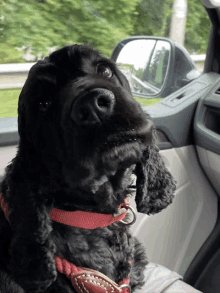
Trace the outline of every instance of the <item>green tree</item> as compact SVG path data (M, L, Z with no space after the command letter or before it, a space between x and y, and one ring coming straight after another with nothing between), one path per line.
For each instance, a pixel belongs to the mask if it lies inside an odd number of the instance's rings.
M48 54L48 48L56 46L58 48L68 44L89 42L105 55L109 56L117 42L123 38L133 34L133 28L131 24L131 19L135 12L136 5L142 0L110 0L106 1L100 0L95 1L91 0L82 1L80 0L15 0L6 0L1 3L0 22L0 43L5 44L13 48L25 46L32 48L34 56L40 53L44 55Z
M208 40L209 35L211 26L210 24L210 20L201 2L201 0L189 0L187 1L188 5L187 16L186 28L185 45L189 52L196 52L197 54L201 54L206 52Z
M48 54L48 49L55 46L59 48L67 44L88 42L101 51L101 53L109 57L117 42L126 37L133 35L145 35L169 37L170 24L172 13L173 0L95 0L0 0L0 63L15 62L23 62L24 60L19 56L24 52L18 52L15 48L24 46L32 48L32 54L36 56L40 53L44 56ZM202 5L200 0L188 0L188 12L186 30L185 46L190 52L205 53L210 27L210 21Z
M171 18L173 10L173 4L174 0L142 0L141 4L137 3L136 8L137 13L138 11L138 17L132 19L132 22L134 29L135 34L140 35L158 36L165 37L169 37L170 26L171 22ZM206 52L207 43L210 29L210 20L200 0L187 0L187 16L185 36L185 46L189 52L204 53Z
M136 12L138 12L138 17L133 17L132 22L134 28L135 34L140 35L145 35L156 36L167 37L169 33L170 20L172 15L172 8L173 0L142 0L141 4L137 3L136 8Z

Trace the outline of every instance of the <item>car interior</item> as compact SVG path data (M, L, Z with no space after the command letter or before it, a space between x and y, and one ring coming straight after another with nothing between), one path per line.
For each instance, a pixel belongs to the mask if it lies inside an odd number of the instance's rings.
M219 213L219 200L220 151L220 132L219 128L220 116L220 77L219 32L220 2L204 0L203 4L211 21L211 27L204 70L202 74L192 80L185 83L182 76L182 85L176 90L164 98L161 102L146 108L146 110L152 117L157 129L158 139L158 145L167 167L177 181L176 197L173 204L165 210L155 216L138 215L138 221L132 228L136 236L145 244L150 260L163 265L183 276L186 283L203 292L219 292L220 284L219 272L220 268L219 234L220 230ZM174 60L173 71L187 72L187 61L180 46L171 42L171 53L170 68ZM138 36L126 39L117 45L111 56L117 63L117 57L123 47L130 41L134 41L145 37ZM185 59L185 63L181 70L176 68L176 64L180 64ZM172 72L168 72L168 77L172 76Z
M220 194L220 70L220 3L216 0L201 0L211 20L211 27L204 70L198 77L188 82L178 79L178 89L168 95L160 102L144 109L151 115L157 128L158 146L166 166L177 181L176 195L173 204L158 214L150 216L138 213L137 220L131 229L134 235L145 245L148 257L151 262L160 264L182 275L184 282L203 292L218 293L220 286L220 215L219 210L220 204L219 200ZM3 179L5 166L15 157L19 138L17 130L17 118L0 118L0 183ZM112 60L116 61L122 47L119 42L112 54ZM175 52L173 52L169 61L170 66L175 60ZM177 46L176 54L182 54L178 50ZM134 209L136 204L132 202ZM165 80L163 87L167 84Z

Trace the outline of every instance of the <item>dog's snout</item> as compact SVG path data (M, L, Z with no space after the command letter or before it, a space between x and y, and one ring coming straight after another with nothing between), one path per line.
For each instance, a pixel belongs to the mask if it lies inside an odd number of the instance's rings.
M115 97L112 91L105 89L97 88L90 91L84 95L77 99L77 100L73 105L71 114L71 118L79 125L86 126L92 125L98 123L102 123L104 119L111 116L114 107L115 101Z

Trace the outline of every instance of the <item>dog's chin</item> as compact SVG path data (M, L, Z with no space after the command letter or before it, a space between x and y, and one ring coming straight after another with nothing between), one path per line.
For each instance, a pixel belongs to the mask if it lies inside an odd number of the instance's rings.
M112 142L106 145L106 149L103 150L102 155L102 163L105 170L105 172L109 172L111 174L109 175L114 175L119 168L127 168L132 165L137 163L141 158L143 154L145 147L137 141L133 141L128 143Z
M98 160L93 164L93 160L90 161L88 169L86 163L81 161L81 165L73 168L64 166L62 171L66 182L70 189L77 189L94 194L100 190L106 183L111 181L117 182L117 176L121 176L120 174L132 166L136 165L141 158L143 154L144 147L137 141L133 141L129 143L120 143L118 142L109 144L99 152Z

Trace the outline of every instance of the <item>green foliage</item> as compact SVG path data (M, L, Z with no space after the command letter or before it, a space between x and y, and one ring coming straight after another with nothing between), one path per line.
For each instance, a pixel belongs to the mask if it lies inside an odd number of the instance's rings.
M81 44L87 42L91 44L107 57L110 57L111 53L115 46L121 39L134 35L145 35L169 37L169 32L172 13L173 0L95 0L0 0L0 63L15 62L21 62L21 52L14 49L17 47L28 47L32 48L32 54L36 56L40 53L44 56L48 54L48 48L54 47L59 48L65 45L70 44L77 43ZM188 0L188 13L186 31L185 46L190 52L205 53L206 49L210 26L210 22L205 10L200 0Z
M8 63L22 63L26 62L24 58L22 58L22 53L11 46L5 43L6 44L2 43L4 44L0 44L0 62L1 64Z
M135 34L140 35L146 35L155 36L168 37L168 31L172 14L172 8L173 0L143 0L141 3L136 5L136 10L138 13L138 17L134 17L132 20L134 28Z
M5 90L0 90L0 118L15 117L17 117L18 99L19 95L21 91L20 89L7 89Z
M143 76L143 72L144 72L143 68L141 68L137 70L136 69L135 76L142 80Z
M188 5L187 16L186 31L185 42L185 46L189 51L190 52L195 52L198 54L203 54L206 52L208 40L209 35L211 26L210 24L210 20L204 8L201 4L201 0L189 0L187 1Z
M137 4L136 9L138 13L138 18L134 17L132 21L134 28L135 34L140 35L147 35L154 36L169 37L171 20L173 5L174 0L144 0L139 4ZM210 28L210 21L208 16L200 0L187 0L187 16L185 36L185 46L189 52L196 52L197 54L201 54L206 52L208 39Z
M1 13L0 26L1 32L0 39L0 43L6 42L13 47L20 47L24 46L33 48L32 54L36 55L40 53L44 55L48 55L48 48L56 46L58 48L68 44L77 43L83 43L88 42L98 49L106 56L110 56L113 49L117 42L133 33L133 28L131 24L131 18L133 14L137 3L142 0L120 0L114 1L110 0L106 1L100 0L95 1L91 0L84 1L78 0L47 0L43 1L31 0L6 0L1 6Z
M135 99L136 100L140 103L142 107L150 106L158 103L163 99L158 98L152 99L142 98L138 97L134 97Z

